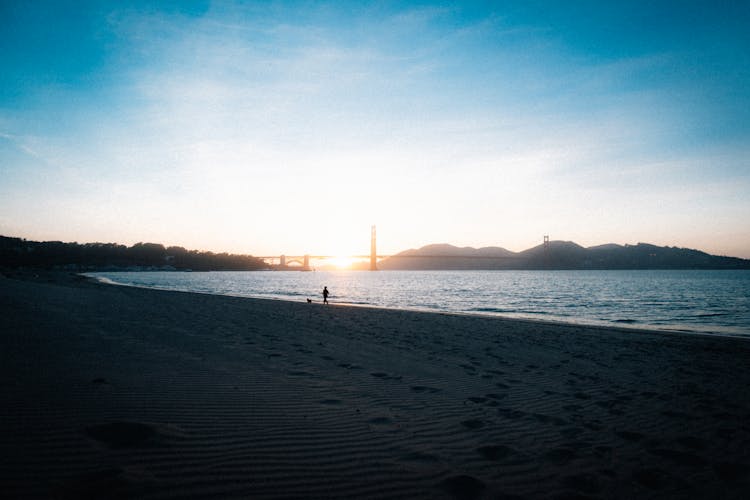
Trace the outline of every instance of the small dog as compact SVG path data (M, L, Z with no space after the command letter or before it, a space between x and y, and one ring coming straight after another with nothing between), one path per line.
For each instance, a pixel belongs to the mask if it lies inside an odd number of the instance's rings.
M312 300L308 298L306 299L307 301L307 303L312 303Z

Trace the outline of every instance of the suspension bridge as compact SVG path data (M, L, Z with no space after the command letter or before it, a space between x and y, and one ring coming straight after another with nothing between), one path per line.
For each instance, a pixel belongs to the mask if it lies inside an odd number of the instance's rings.
M311 261L322 260L328 260L341 258L343 256L317 255L312 255L308 254L302 255L286 255L284 254L275 256L258 256L274 269L283 270L289 270L312 271ZM371 246L369 255L351 255L346 257L353 260L362 260L369 259L369 270L373 271L377 271L377 262L382 259L390 256L386 255L378 255L376 249L376 226L371 226Z

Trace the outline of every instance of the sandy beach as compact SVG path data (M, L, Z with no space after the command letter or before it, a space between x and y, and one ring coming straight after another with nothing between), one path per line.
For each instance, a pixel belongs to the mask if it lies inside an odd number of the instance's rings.
M750 339L549 324L503 319L250 299L130 288L96 283L69 274L0 278L0 490L5 498L748 498L750 483Z

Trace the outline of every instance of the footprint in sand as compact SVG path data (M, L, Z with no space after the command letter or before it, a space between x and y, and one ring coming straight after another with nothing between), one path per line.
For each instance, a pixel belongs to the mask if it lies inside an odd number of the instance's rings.
M338 406L342 404L342 401L338 399L326 399L319 401L320 404L330 406Z
M420 464L435 464L441 462L440 458L436 455L431 454L417 451L402 456L398 459L401 461Z
M664 488L671 480L671 476L659 468L643 468L636 470L633 474L633 478L636 482L645 487L652 490L658 490Z
M468 429L473 430L479 429L485 426L485 422L479 419L471 419L469 420L465 420L461 422L461 426L462 425Z
M618 403L619 405L619 401L615 400L605 400L601 401L596 401L594 404L604 409L610 409L614 408Z
M484 446L477 448L477 452L483 457L488 460L495 461L499 461L503 460L512 455L518 453L513 448L503 445L491 445L489 446Z
M147 424L136 422L115 422L86 427L86 434L95 440L102 443L111 448L116 449L136 447L146 444L154 438L157 434L155 427Z
M141 487L154 482L153 477L148 476L141 473L134 473L116 466L115 468L106 468L74 476L67 479L60 485L59 494L60 498L126 498L133 497L132 493Z
M612 456L613 448L610 446L604 445L594 446L594 454L600 458L605 457L611 458Z
M596 475L588 473L584 473L580 474L576 474L564 477L561 482L566 487L585 494L595 494L599 492L601 488L598 479Z
M729 427L720 427L713 432L718 438L726 440L735 440L736 429Z
M597 432L603 430L604 426L602 425L601 421L595 420L591 420L593 421L587 421L583 423L583 427L590 430Z
M498 414L503 417L513 420L517 420L525 416L527 414L522 411L509 408L498 408Z
M507 394L490 393L485 395L486 398L492 399L498 401L506 398Z
M369 420L368 423L375 425L388 425L392 424L392 420L390 418L380 416L382 417L375 417Z
M564 425L568 422L561 418L537 413L534 413L530 415L539 422L547 424L551 423L555 425L560 426Z
M714 465L714 471L718 477L725 481L733 481L745 479L750 475L750 467L746 464L734 462L721 462Z
M638 432L632 431L618 431L614 433L619 437L625 440L632 442L637 442L644 438L644 435Z
M647 451L652 454L672 461L680 465L698 467L702 466L706 464L706 460L699 456L694 454L665 448L658 448L656 449L648 449Z
M697 451L701 451L706 449L706 443L701 439L697 437L693 436L684 436L675 440L678 444L686 448Z
M337 366L341 368L344 368L348 370L358 370L362 369L362 367L358 365L347 363L339 363Z
M463 365L459 365L459 367L463 368L465 374L470 376L474 376L478 375L476 367L466 364L461 364Z
M672 410L666 410L661 412L662 415L672 418L677 418L689 420L692 419L692 416L686 413L680 411ZM719 419L721 419L720 415L714 414L713 417Z
M388 417L384 416L380 416L378 417L374 417L367 421L371 430L376 431L388 433L398 433L403 431L401 425L396 421Z
M584 430L578 427L570 427L559 430L559 433L564 437L570 439L574 439L578 437Z
M475 477L467 475L457 475L446 478L438 484L439 488L451 495L454 499L468 500L472 500L480 497L483 491L486 487L485 483Z
M570 448L562 447L557 447L547 451L543 456L546 461L551 462L557 464L566 464L573 460L577 456L574 450Z
M432 394L442 392L442 389L426 386L412 386L410 387L411 391L418 393L428 393Z

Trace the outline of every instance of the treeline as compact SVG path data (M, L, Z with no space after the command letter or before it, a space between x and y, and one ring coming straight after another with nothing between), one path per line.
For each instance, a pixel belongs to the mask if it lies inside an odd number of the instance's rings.
M67 243L58 241L38 242L23 239L0 236L0 267L11 268L29 267L51 269L98 270L126 269L130 268L153 269L165 269L206 271L213 270L256 270L268 268L267 264L260 259L246 255L190 250L176 246L167 247L156 243L138 243L130 247L112 243Z

